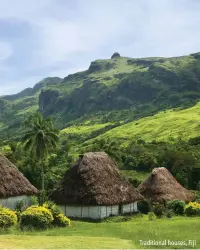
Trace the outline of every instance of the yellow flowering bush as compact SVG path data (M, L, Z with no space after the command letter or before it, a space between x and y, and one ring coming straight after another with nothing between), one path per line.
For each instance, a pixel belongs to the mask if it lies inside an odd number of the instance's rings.
M50 210L44 207L40 206L32 206L28 208L21 214L21 219L20 226L22 229L27 228L32 228L44 230L50 227L53 221L53 216Z
M7 208L4 208L0 206L0 228L7 229L11 227L16 225L17 223L17 216L15 212Z
M53 202L52 201L48 201L43 204L44 207L50 210L52 214L54 219L52 225L53 223L53 227L54 226L62 227L71 226L71 222L69 218L68 218L63 214L62 213L61 209Z
M185 214L188 216L200 216L200 203L196 202L190 202L185 208Z
M65 214L60 213L56 215L55 214L53 224L56 226L62 227L71 226L71 220L64 215Z

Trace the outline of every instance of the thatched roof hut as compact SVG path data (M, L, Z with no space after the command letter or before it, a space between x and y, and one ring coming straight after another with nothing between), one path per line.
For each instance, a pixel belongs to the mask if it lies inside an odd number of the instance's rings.
M17 167L13 164L5 157L1 154L0 155L0 199L6 199L6 198L19 196L28 195L26 196L37 194L37 189L32 185L30 183L17 168Z
M137 190L146 198L156 202L162 202L172 200L183 200L186 202L188 202L194 199L194 195L188 190L179 184L177 181L167 169L163 167L159 168L157 168L153 169L153 170L149 177L141 183Z
M53 200L60 205L72 204L83 205L108 205L123 204L132 203L139 200L143 198L138 192L134 190L133 186L121 176L115 164L109 157L106 153L102 152L97 152L95 153L92 152L83 154L75 165L68 170L65 175L58 188L52 193L51 198Z

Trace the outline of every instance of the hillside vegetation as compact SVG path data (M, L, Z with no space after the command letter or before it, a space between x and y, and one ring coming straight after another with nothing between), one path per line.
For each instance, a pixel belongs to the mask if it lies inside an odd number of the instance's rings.
M154 114L161 110L180 107L185 108L195 105L199 99L200 95L200 53L196 53L188 56L169 58L147 58L135 59L123 57L116 55L110 59L104 60L97 60L91 63L88 70L67 76L63 79L57 77L47 78L36 84L34 88L29 88L15 95L0 97L0 124L1 138L5 139L10 137L17 138L20 136L20 126L21 122L29 113L39 110L46 116L52 116L56 122L57 126L61 129L74 125L78 126L88 121L94 124L116 123L118 122L125 123Z
M141 139L148 142L155 141L174 141L180 138L183 140L187 140L191 138L198 137L200 134L200 103L197 103L196 105L190 108L181 110L168 110L160 112L155 115L146 117L133 122L131 122L113 129L107 132L102 135L95 138L96 139L104 138L114 140L112 139L119 140L123 143L128 141Z
M21 140L25 132L22 126L23 121L32 113L39 111L46 117L51 116L55 122L56 127L60 129L60 141L58 147L48 159L44 166L45 170L46 190L51 191L62 177L67 168L73 165L80 155L87 151L104 151L116 161L122 173L136 188L154 167L166 167L177 179L183 185L196 191L200 176L200 139L199 134L200 102L200 52L187 56L168 58L144 58L136 59L124 57L114 54L111 59L97 60L91 63L88 70L67 76L63 79L57 77L47 78L41 81L34 86L14 95L0 97L0 151L4 153L36 187L40 187L40 169L32 158L23 151Z

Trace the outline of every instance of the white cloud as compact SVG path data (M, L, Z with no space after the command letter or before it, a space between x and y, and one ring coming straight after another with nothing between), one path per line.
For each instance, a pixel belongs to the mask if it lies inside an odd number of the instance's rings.
M122 55L133 57L158 56L176 56L200 51L200 35L198 31L200 23L200 2L193 0L139 0L70 0L66 1L60 0L12 0L0 1L0 20L13 20L16 22L20 21L27 24L30 30L30 39L26 41L18 39L17 41L8 39L8 43L0 39L0 60L10 59L14 58L11 71L11 76L14 70L18 73L17 80L13 79L8 83L13 89L20 90L26 86L31 86L33 83L26 78L30 78L35 79L35 75L43 77L57 75L62 77L76 70L84 68L93 60L100 58L109 58L113 52L118 51ZM24 79L24 83L20 85L18 79ZM16 53L23 55L21 57L15 58ZM27 45L27 49L22 45ZM6 67L2 63L1 67ZM12 78L16 77L14 73ZM59 69L57 65L61 65ZM3 69L0 73L3 74Z
M152 1L146 2L145 7L145 11L140 18L141 25L139 27L139 33L134 42L133 39L128 46L122 45L119 49L122 54L124 53L127 56L141 57L154 56L165 56L169 57L174 56L186 55L191 53L200 51L200 34L197 32L200 21L199 9L191 8L193 4L193 1L172 1L161 1L156 3L156 1Z
M128 56L169 56L185 54L200 50L200 36L197 31L200 23L200 17L199 13L196 9L187 7L191 6L193 1L179 0L178 1L166 0L161 1L155 0L150 1L146 0L138 1L123 0L113 1L114 0L107 1L79 0L77 6L75 18L68 20L66 11L66 17L62 19L47 16L39 21L38 25L40 32L39 38L40 46L35 52L33 63L38 56L41 65L48 66L60 61L72 61L75 54L81 53L87 57L86 53L94 53L107 47L110 53L118 50Z
M5 1L1 0L0 3L0 17L6 19L11 18L22 20L33 21L43 13L45 16L45 9L50 3L54 3L53 2L52 0L26 0L9 0Z
M12 55L12 48L9 43L3 42L0 41L0 61L2 61L8 58Z

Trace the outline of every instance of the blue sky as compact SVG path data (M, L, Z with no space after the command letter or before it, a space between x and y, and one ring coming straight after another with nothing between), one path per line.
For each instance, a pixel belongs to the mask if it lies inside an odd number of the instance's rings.
M91 61L98 59L108 58L116 51L125 56L136 57L159 56L176 56L188 54L196 52L200 52L200 35L199 31L200 23L200 0L100 0L0 0L0 95L16 93L27 87L32 87L35 83L48 76L55 76L64 77L71 73L87 69Z

